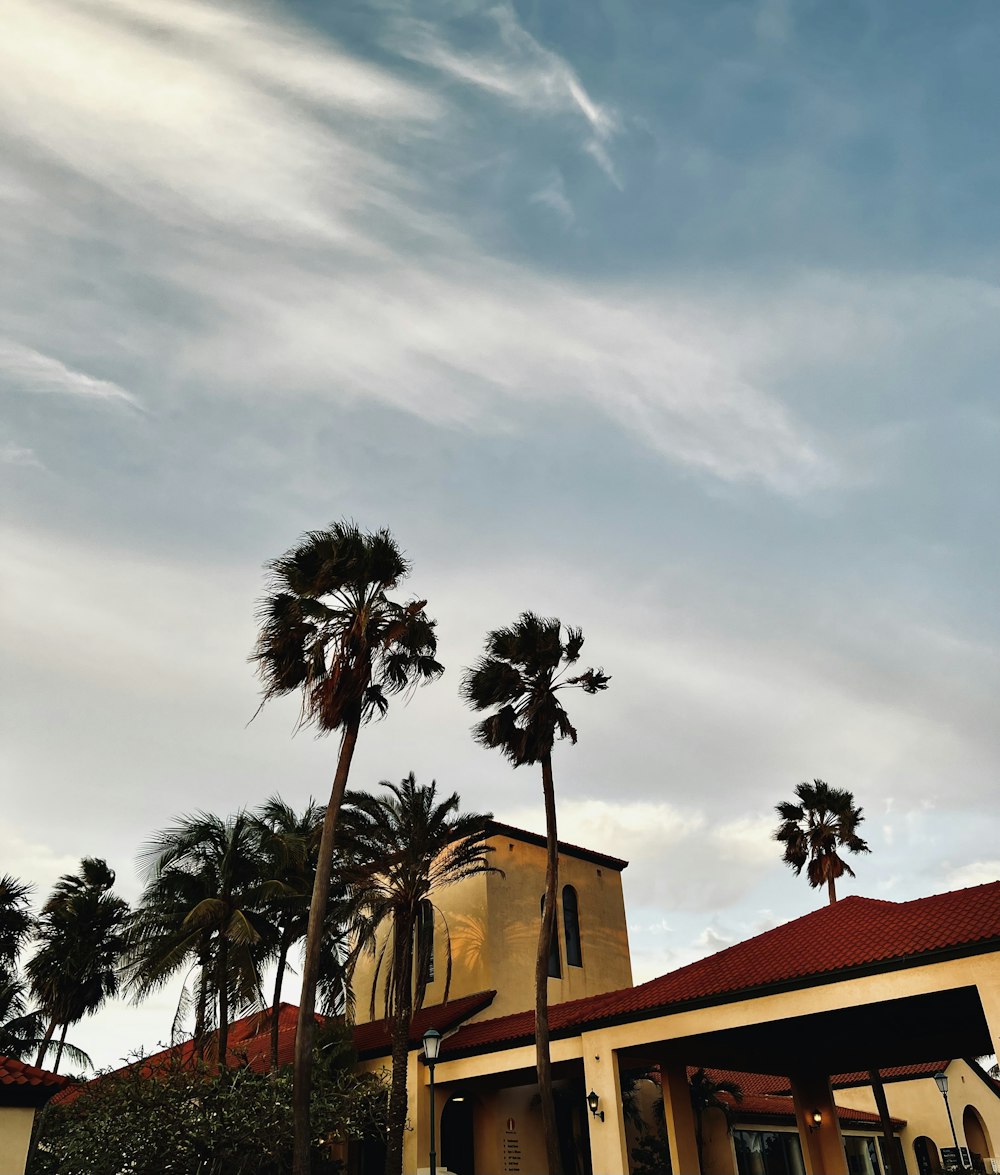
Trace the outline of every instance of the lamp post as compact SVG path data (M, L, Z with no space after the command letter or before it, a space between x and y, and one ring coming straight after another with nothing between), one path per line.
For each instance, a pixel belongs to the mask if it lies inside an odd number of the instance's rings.
M948 1077L943 1071L939 1071L934 1076L935 1083L943 1097L952 1134L956 1153L961 1167L965 1169L964 1157L960 1148L948 1098Z
M430 1175L437 1175L436 1157L435 1120L436 1116L434 1082L435 1067L439 1054L441 1036L437 1030L430 1028L424 1034L422 1040L424 1051L425 1060L429 1068L430 1076L430 1130L429 1165Z

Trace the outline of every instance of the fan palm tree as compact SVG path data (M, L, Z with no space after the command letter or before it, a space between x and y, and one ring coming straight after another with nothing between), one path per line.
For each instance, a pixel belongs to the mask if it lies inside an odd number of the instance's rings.
M386 1175L401 1175L407 1102L406 1075L409 1036L413 1014L422 1007L429 979L433 936L418 931L427 915L439 921L443 930L445 974L442 1000L447 1002L450 987L451 955L447 924L432 900L439 891L476 874L499 871L488 862L492 847L486 843L491 815L459 813L459 796L455 793L439 801L435 783L418 785L412 772L398 784L382 781L389 794L349 793L343 816L350 838L350 870L360 887L360 900L373 928L385 927L387 933L377 953L370 1010L374 1019L379 976L387 970L384 988L384 1014L392 1022L392 1066L387 1130Z
M743 1094L741 1086L737 1083L726 1080L717 1081L707 1074L705 1068L699 1068L689 1080L691 1102L695 1117L696 1139L700 1169L704 1169L703 1150L703 1120L705 1112L710 1109L719 1109L724 1115L728 1130L732 1131L733 1111L733 1103L743 1102Z
M336 770L324 819L307 930L296 1038L293 1082L294 1136L293 1175L310 1175L309 1115L316 999L338 817L361 725L387 712L390 696L440 676L444 669L436 659L435 622L425 615L426 601L396 602L387 596L407 575L411 567L389 531L366 532L344 520L304 535L297 545L267 565L270 576L267 593L259 607L260 630L253 656L263 688L263 702L298 691L301 695L300 725L313 725L322 733L340 731L341 739Z
M549 1175L562 1175L554 1100L552 1094L547 1005L548 961L555 925L558 878L558 844L552 761L555 738L577 740L577 734L558 696L563 690L576 687L591 695L607 688L610 678L599 668L568 676L568 671L578 662L584 640L582 630L562 626L561 621L524 612L512 626L490 632L486 639L484 656L463 675L462 696L475 711L492 711L473 727L474 738L484 747L499 749L513 765L540 764L547 834L546 886L535 964L536 1002L536 1057Z
M220 1067L229 1066L228 1029L232 1010L263 1005L257 946L271 929L261 911L266 893L256 824L245 811L225 819L203 811L181 818L176 825L156 834L139 856L145 862L146 884L132 923L128 947L128 985L137 1000L159 987L186 964L197 970L195 1037L201 1052L217 1000L218 1056Z
M855 872L840 855L839 850L845 849L854 853L866 853L870 851L868 844L856 833L864 818L862 809L855 806L853 794L848 790L831 787L817 778L812 784L803 782L794 789L798 802L782 802L775 807L782 820L772 837L784 846L783 860L798 876L805 867L809 885L815 889L827 884L830 905L837 901L836 880L846 874L854 878Z
M52 1071L57 1071L63 1054L68 1027L101 1007L107 999L117 994L119 984L118 969L129 911L127 903L112 892L116 875L101 858L82 858L79 873L62 875L42 910L35 936L41 945L26 966L32 994L47 1022L35 1064L41 1067L57 1026L62 1030Z

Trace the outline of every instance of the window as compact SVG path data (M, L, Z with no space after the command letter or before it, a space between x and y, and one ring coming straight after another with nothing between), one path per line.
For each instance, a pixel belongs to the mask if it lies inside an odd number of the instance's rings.
M434 909L431 902L425 899L420 904L418 912L417 933L417 964L420 981L424 984L428 984L434 981Z
M733 1134L739 1175L803 1175L804 1169L800 1143L797 1134L758 1130L735 1130Z
M582 951L579 922L577 893L574 887L568 885L563 888L563 916L567 966L582 967Z
M550 946L548 968L548 977L561 978L558 933L558 917L554 916L553 921L552 932L550 940ZM545 896L543 893L540 902L540 911L544 916Z
M845 1136L843 1140L850 1175L880 1175L880 1166L876 1155L875 1140L869 1137Z

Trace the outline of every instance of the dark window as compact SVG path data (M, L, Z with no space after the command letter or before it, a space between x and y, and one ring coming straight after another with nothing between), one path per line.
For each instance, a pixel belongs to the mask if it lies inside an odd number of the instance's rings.
M421 901L419 908L417 931L417 964L421 982L428 984L434 981L434 911L432 903L426 899Z
M557 914L553 919L552 931L550 942L548 969L548 977L561 978L561 972L558 937L558 919ZM545 896L543 893L540 902L540 911L544 916Z
M739 1175L795 1175L803 1170L800 1144L797 1134L757 1130L735 1130L733 1134Z
M577 894L574 887L568 885L563 888L563 916L567 966L582 967L582 950L580 932Z

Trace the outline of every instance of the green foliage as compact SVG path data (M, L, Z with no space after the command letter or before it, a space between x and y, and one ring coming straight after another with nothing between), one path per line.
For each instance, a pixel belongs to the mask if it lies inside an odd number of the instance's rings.
M87 1084L73 1102L48 1107L30 1175L282 1175L291 1168L292 1134L292 1078L289 1069L270 1077L241 1067L218 1074L197 1063L172 1063L150 1075L150 1063L140 1057L129 1067ZM333 1175L342 1169L329 1145L337 1141L383 1135L387 1092L379 1076L353 1073L353 1057L342 1034L323 1043L316 1053L312 1104L313 1172L317 1175Z

